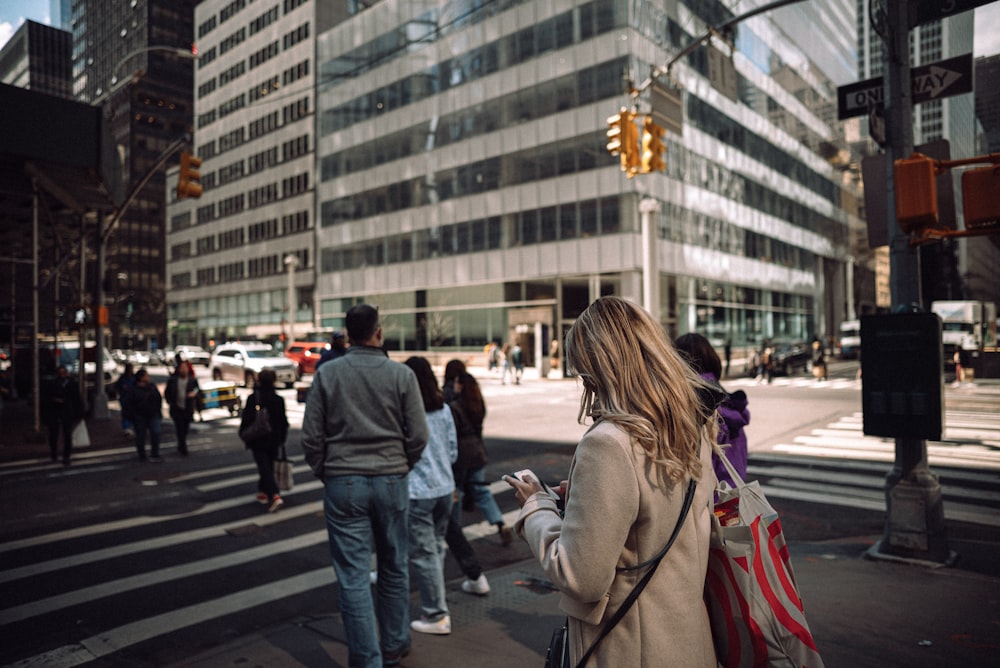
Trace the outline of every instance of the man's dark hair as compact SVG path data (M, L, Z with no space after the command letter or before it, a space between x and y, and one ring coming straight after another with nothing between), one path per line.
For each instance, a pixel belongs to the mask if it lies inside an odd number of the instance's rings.
M359 344L368 340L375 334L379 324L379 317L377 308L367 304L357 304L348 310L345 321L349 339L354 344Z

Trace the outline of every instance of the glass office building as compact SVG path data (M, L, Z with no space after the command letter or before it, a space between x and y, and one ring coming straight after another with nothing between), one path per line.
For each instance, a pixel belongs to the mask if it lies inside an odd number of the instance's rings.
M625 177L616 158L606 153L607 118L634 101L625 91L628 78L636 85L713 26L733 17L732 3L610 0L420 2L385 0L346 17L317 36L316 325L334 328L351 305L363 300L380 306L390 348L439 350L479 348L488 340L521 340L531 363L541 363L542 352L597 295L616 294L649 303L672 336L696 330L719 342L756 346L766 337L802 339L832 333L844 315L845 266L849 252L849 197L822 149L841 140L829 110L836 102L835 86L766 14L739 24L734 33L735 99L730 99L711 86L705 46L670 67L671 82L683 90L683 134L667 134L666 172ZM644 253L641 208L649 208L653 242ZM646 93L637 99L640 115L650 110Z

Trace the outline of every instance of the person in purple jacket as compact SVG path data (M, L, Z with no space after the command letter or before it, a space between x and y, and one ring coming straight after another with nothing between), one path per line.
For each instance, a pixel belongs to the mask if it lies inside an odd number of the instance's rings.
M702 400L707 409L717 408L719 416L718 443L723 446L727 458L742 478L746 478L748 451L746 434L744 428L751 422L747 396L741 389L733 393L726 392L719 383L722 369L721 361L711 344L703 335L696 333L688 333L678 338L675 342L676 347L688 361L694 370L712 385L713 390L710 397L703 393ZM713 464L718 480L735 487L735 483L717 455L713 454Z

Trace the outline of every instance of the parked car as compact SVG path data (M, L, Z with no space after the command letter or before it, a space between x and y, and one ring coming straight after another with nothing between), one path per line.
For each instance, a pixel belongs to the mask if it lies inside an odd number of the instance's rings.
M276 383L284 383L286 387L291 388L297 379L297 365L268 344L255 342L229 342L217 346L211 355L209 364L213 380L229 380L253 388L256 384L257 376L263 369L271 369L276 375Z
M193 365L199 365L209 367L211 356L203 347L192 345L179 345L174 348L175 355L180 354ZM169 363L172 364L174 360L170 360Z
M295 362L298 368L298 373L299 377L306 374L311 374L315 372L315 367L321 356L329 347L327 343L312 341L306 342L294 342L288 346L284 353L285 356Z
M804 372L808 372L811 362L811 346L808 342L790 341L779 341L773 341L774 354L773 373L780 375L789 375L800 369Z

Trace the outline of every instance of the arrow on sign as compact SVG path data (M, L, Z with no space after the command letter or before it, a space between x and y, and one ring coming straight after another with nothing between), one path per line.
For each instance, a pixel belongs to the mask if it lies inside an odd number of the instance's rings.
M928 97L932 99L936 98L950 86L962 78L960 73L938 67L932 65L928 73L913 78L911 91L915 96Z

